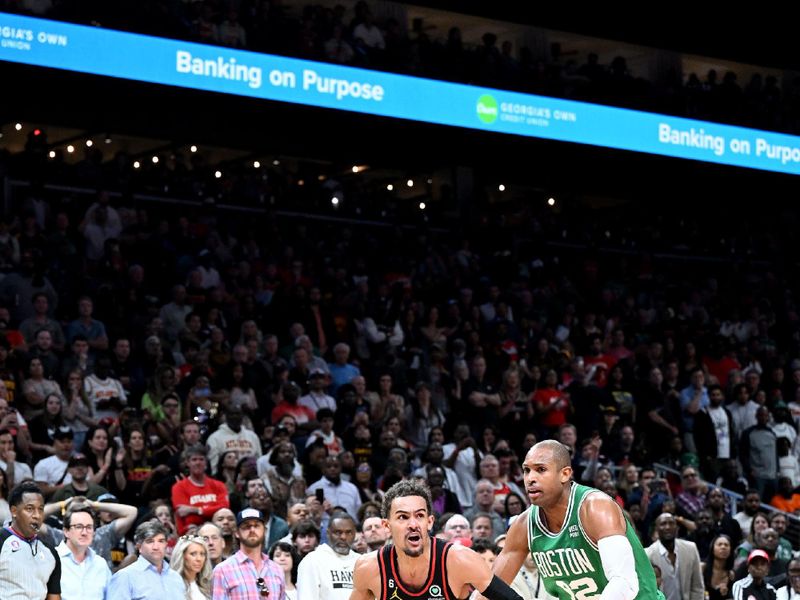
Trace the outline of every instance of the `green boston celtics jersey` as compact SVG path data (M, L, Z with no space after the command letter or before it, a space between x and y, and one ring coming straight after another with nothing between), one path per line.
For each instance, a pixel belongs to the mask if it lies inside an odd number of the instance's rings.
M532 557L548 593L564 600L586 600L599 598L608 581L605 575L597 545L588 538L579 519L579 513L582 502L589 493L600 492L594 488L572 483L566 515L561 531L553 534L542 524L539 508L533 505L528 512L528 543ZM657 588L654 571L631 525L627 521L626 536L632 546L636 570L639 580L639 590L636 600L650 600L663 599L663 595Z

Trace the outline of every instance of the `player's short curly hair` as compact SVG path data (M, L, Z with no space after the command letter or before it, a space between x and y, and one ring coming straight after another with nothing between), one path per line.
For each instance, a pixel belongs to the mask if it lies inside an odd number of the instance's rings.
M392 502L396 499L401 497L416 496L422 497L425 501L428 514L433 514L432 507L432 503L430 490L425 482L416 478L402 480L394 484L386 493L383 499L382 508L382 517L389 518Z

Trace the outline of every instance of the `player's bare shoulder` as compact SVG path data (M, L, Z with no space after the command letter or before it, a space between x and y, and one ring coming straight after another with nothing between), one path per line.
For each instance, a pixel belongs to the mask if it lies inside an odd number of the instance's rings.
M625 536L626 528L626 521L621 507L608 495L600 491L587 493L581 505L579 516L582 527L591 540L595 542L604 537L620 534Z
M378 560L378 552L381 550L376 550L363 555L358 558L354 567L354 588L351 600L355 599L380 598L381 583L380 568Z

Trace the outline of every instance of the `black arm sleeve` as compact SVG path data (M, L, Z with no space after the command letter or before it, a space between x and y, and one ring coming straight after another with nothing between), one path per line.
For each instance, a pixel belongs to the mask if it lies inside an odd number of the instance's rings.
M522 600L522 598L507 584L498 577L494 575L488 587L480 593L490 600Z
M60 579L61 581L61 564L59 555L53 547L48 546L48 550L51 551L55 559L55 565L47 584L47 591L48 595L53 594L61 595Z

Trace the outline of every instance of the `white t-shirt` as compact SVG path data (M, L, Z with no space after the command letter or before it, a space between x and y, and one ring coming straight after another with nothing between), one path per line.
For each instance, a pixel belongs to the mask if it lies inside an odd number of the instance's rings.
M315 550L310 553L300 562L297 577L297 600L348 600L353 590L353 571L356 561L361 555L351 550L348 555L341 555L337 553L326 543L321 545Z
M27 464L16 461L14 463L14 483L15 485L26 479L30 479L33 477L31 469ZM7 472L8 470L8 466L7 462L0 459L0 468Z
M722 459L730 459L730 442L728 417L724 408L720 407L713 408L709 406L707 410L714 427L717 440L717 458Z
M127 401L126 394L119 380L109 377L103 380L99 379L96 375L89 375L84 381L84 389L87 396L93 405L96 419L101 419L107 417L116 418L119 416L118 411L110 408L98 409L98 402L112 398L119 398L122 404L125 405Z
M68 468L68 461L61 460L57 455L53 455L39 461L34 468L33 475L34 481L43 481L49 485L66 484L72 483L71 475L67 472Z

